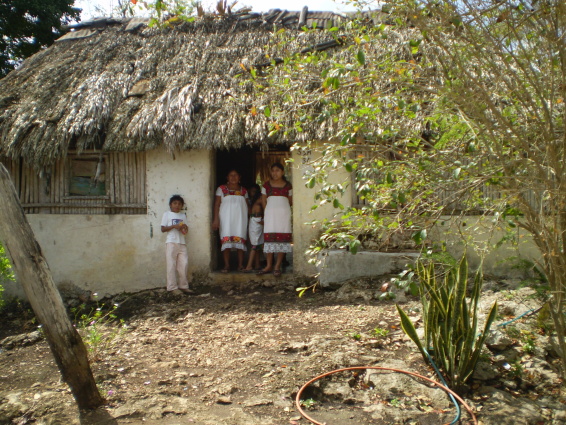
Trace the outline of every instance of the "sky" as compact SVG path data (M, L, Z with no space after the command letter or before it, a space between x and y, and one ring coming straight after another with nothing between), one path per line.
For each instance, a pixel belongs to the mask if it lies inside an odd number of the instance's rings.
M253 11L260 12L264 12L274 8L285 9L292 11L300 11L306 5L312 11L339 11L343 12L356 10L352 4L345 4L338 0L335 1L331 0L239 0L236 5L236 9L244 6L251 6ZM75 0L75 6L83 9L82 20L87 20L97 16L110 16L113 9L118 4L118 0ZM203 0L202 3L206 9L212 9L217 2L213 0ZM230 4L231 0L228 0L228 4Z

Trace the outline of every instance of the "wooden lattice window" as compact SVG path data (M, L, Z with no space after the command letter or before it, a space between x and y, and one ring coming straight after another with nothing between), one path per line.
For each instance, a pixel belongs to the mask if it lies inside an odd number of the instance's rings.
M69 160L69 196L97 196L106 197L107 195L105 172L105 165L106 159L103 155L98 158L90 158L74 157Z
M83 153L79 154L71 153L50 166L40 170L27 166L22 160L9 160L3 157L1 160L7 168L18 193L22 206L27 214L41 213L54 214L145 214L147 210L146 189L146 170L145 153Z

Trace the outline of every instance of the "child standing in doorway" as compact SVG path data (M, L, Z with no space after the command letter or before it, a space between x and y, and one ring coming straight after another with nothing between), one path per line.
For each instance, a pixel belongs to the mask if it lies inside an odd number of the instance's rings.
M263 227L263 213L262 196L259 185L255 184L249 188L250 201L251 209L250 208L248 231L251 248L247 266L243 271L245 273L249 273L260 268L260 261L261 249L264 242Z
M194 292L189 289L187 276L188 256L186 245L185 236L188 233L187 218L185 213L181 212L185 204L184 199L179 195L173 195L169 201L170 211L166 211L163 215L161 226L161 232L167 233L166 244L167 290L177 295L183 293L190 294Z

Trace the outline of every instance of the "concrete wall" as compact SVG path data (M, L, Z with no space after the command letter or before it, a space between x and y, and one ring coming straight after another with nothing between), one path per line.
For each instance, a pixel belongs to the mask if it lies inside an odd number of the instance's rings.
M175 159L162 150L147 152L146 172L148 215L64 215L32 214L27 216L45 255L56 283L60 287L78 287L104 295L152 288L165 287L164 235L160 230L161 216L168 208L168 201L171 195L177 193L185 198L189 229L187 239L190 275L208 275L212 268L213 258L217 255L211 226L215 157L213 151L203 150L176 153ZM382 269L379 258L374 260L372 254L364 254L357 257L341 252L332 256L331 269L322 270L309 263L305 252L313 240L319 237L319 226L311 226L304 223L332 217L336 210L328 204L311 211L316 190L307 188L303 177L317 152L293 150L293 229L294 235L293 272L300 275L313 275L318 272L334 283L339 275L341 281L349 276L374 275ZM446 242L449 252L458 258L463 251L462 236L484 244L484 252L503 236L503 232L489 232L477 217L464 217L465 226L455 227L455 220L448 217L430 233L431 240ZM528 237L523 237L519 246L504 245L484 258L485 273L497 276L516 276L524 274L525 270L511 268L510 257L529 259L539 258L539 253ZM7 296L23 297L23 292L18 284L7 282L5 286ZM343 182L349 179L349 174L343 169L332 176L333 183ZM479 252L468 249L471 268L479 265ZM341 202L345 205L351 204L351 191L347 190ZM400 265L399 261L387 260L390 265ZM391 273L394 267L386 269Z
M525 278L533 276L532 270L521 261L531 262L541 259L540 253L531 239L524 231L519 230L517 243L509 243L497 244L506 236L503 230L490 228L491 217L471 216L464 216L457 219L450 217L443 217L429 232L429 246L434 243L444 243L448 254L459 260L465 251L468 260L470 271L475 272L481 264L484 276L488 276L492 278ZM319 279L322 286L330 286L352 278L372 276L380 276L399 272L405 269L409 263L413 263L419 257L419 253L401 252L397 253L393 252L361 251L354 255L344 250L333 250L318 257L320 261L317 270L320 274Z
M293 227L293 269L295 273L302 275L313 275L318 272L316 266L308 263L308 257L304 254L313 240L318 238L320 234L319 226L313 226L304 224L314 221L332 217L336 210L330 205L323 205L312 211L311 208L315 202L314 197L317 187L310 189L306 187L303 177L310 167L309 163L318 156L317 152L302 150L296 150L292 152L293 166ZM334 173L331 177L331 183L341 183L349 179L350 175L346 170ZM349 187L341 200L344 205L351 205L352 194Z
M516 240L499 244L499 242L507 236L501 228L492 228L492 217L468 216L455 218L446 216L442 218L429 233L429 241L446 242L447 250L452 256L459 259L466 252L470 268L477 269L483 260L482 267L484 274L496 277L521 278L525 277L531 272L524 267L517 267L521 260L533 262L541 259L541 254L529 235L522 229L517 230Z
M160 232L160 225L163 212L169 209L168 203L171 194L179 194L185 199L189 230L187 237L187 246L189 254L189 275L209 273L211 265L212 241L212 205L214 196L214 152L207 150L199 150L176 153L174 161L168 153L158 152L151 156L151 165L148 159L147 175L148 189L148 216L154 227L154 239L157 238L159 247L161 284L165 285L165 267L164 260L165 240L166 236Z
M146 163L148 208L148 215L85 215L31 214L27 217L50 267L55 283L62 289L78 287L103 295L161 287L165 287L165 235L160 232L161 215L169 208L168 202L171 195L177 193L182 195L186 202L189 231L187 242L189 253L189 270L191 274L208 272L211 260L211 242L212 176L213 152L204 150L176 153L175 159L163 151L148 151ZM19 284L5 283L6 296L23 297L23 292Z
M313 240L320 236L319 226L309 226L304 223L331 217L336 210L329 204L311 211L317 187L308 190L303 177L310 166L309 162L318 156L317 152L296 149L293 153L293 185L294 205L293 209L294 249L293 255L295 272L302 275L312 275L319 272L323 284L330 284L361 276L371 276L396 272L416 257L411 254L409 261L404 254L385 254L369 251L354 255L337 249L324 259L324 263L317 267L309 263L305 252ZM491 229L491 217L472 216L454 218L445 216L429 233L429 242L445 242L449 254L459 259L466 249L470 269L476 269L483 257L483 274L499 277L523 278L527 276L529 271L523 267L516 267L520 260L534 261L540 258L540 253L530 238L524 231L519 231L518 244L506 243L494 248L505 235L502 229ZM350 176L344 169L331 175L331 183L341 183L349 180ZM341 200L344 205L351 205L352 193L350 187ZM468 241L467 249L464 241Z
M349 279L372 276L382 276L397 273L406 268L407 264L415 262L420 254L416 253L400 253L368 251L361 251L354 255L347 251L343 250L333 250L326 253L321 258L320 265L318 269L320 273L319 280L322 287L326 287L343 282Z

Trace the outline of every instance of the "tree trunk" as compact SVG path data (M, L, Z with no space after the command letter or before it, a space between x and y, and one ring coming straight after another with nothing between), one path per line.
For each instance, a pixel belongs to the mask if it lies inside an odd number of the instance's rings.
M42 327L64 381L68 384L80 409L96 408L105 402L97 388L88 360L88 354L84 343L68 317L61 297L53 281L49 268L22 209L16 192L6 168L0 162L0 238L11 260L16 275Z

